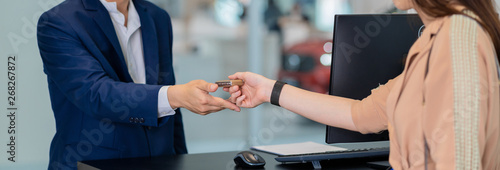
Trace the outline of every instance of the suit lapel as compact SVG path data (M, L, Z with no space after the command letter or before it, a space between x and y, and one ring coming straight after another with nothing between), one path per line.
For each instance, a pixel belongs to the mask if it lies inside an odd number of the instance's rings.
M82 0L83 3L89 14L94 20L99 27L101 31L105 34L107 38L112 45L115 51L118 56L105 56L111 60L108 62L118 62L121 67L116 71L122 74L125 79L124 81L129 82L133 82L128 70L123 53L116 34L114 27L108 12L104 7L98 0L94 0L90 1L86 0Z
M155 25L152 16L148 13L146 8L140 3L136 0L133 0L133 2L139 15L141 23L141 28L143 44L144 59L146 76L146 84L158 84L159 60L159 54L157 34Z

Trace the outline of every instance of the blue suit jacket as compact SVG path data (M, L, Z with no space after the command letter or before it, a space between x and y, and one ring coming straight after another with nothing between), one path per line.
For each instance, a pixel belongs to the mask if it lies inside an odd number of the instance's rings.
M76 168L76 161L87 160L167 155L187 153L181 114L178 110L175 115L158 119L157 103L158 93L161 85L174 85L175 81L172 64L172 31L170 17L165 11L144 0L132 0L140 17L146 70L146 84L134 84L128 72L122 52L109 13L98 0L67 0L42 15L38 23L38 44L48 82L51 102L56 124L56 133L51 144L49 169L57 169Z

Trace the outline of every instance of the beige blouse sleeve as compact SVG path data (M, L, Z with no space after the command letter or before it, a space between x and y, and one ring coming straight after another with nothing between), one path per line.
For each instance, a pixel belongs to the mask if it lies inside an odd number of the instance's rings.
M458 169L497 169L499 154L499 112L498 107L499 99L494 49L487 33L473 20L464 16L451 16L450 24L445 24L440 33L436 38L430 58L429 74L425 81L425 101L423 127L424 135L430 152L428 160L428 167L432 169L441 169L451 167Z
M371 133L377 133L385 129L386 131L388 122L386 111L386 104L387 98L394 84L400 76L395 78L388 81L385 85L381 85L377 88L372 90L371 95L360 101L354 102L351 107L351 113L354 124L359 132L364 134Z

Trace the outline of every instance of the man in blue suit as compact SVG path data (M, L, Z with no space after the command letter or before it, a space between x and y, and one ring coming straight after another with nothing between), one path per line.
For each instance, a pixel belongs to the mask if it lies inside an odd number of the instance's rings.
M41 15L38 25L38 44L48 82L52 107L56 123L56 133L51 143L49 169L76 169L76 161L103 159L137 157L146 157L187 153L181 114L178 108L182 107L202 115L228 108L237 111L241 111L237 106L223 99L208 94L217 90L217 85L200 80L192 81L186 84L176 85L172 64L172 30L170 17L165 11L144 0L67 0Z

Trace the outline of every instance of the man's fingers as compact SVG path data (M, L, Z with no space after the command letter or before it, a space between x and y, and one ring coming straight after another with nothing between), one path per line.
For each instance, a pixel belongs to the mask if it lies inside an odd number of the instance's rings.
M217 91L218 87L218 85L213 83L208 83L209 85L208 86L208 90L206 91L210 92L214 92Z
M213 97L214 99L214 103L211 105L220 107L225 108L239 112L241 109L237 106L231 102L218 97Z
M203 80L197 80L197 84L195 86L200 89L207 92L214 92L216 91L218 87L217 84L211 83L209 83Z
M207 115L211 113L220 111L226 109L221 107L215 106L207 106L208 107L204 109L206 110L200 111L199 115L200 114L203 115Z
M226 109L226 108L220 106L212 105L206 105L201 108L197 108L199 109L195 111L192 111L201 115L208 115L208 114L220 111Z

